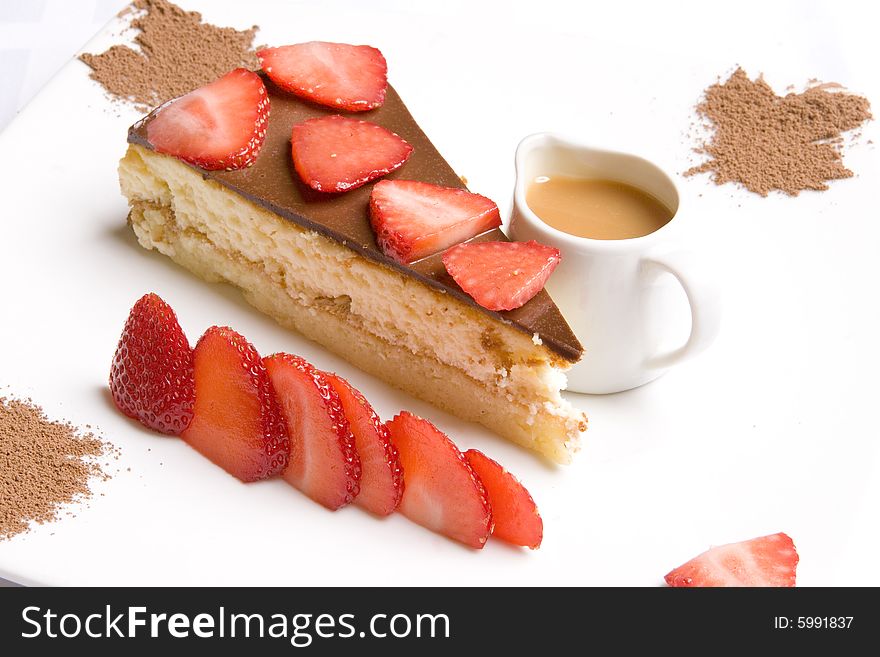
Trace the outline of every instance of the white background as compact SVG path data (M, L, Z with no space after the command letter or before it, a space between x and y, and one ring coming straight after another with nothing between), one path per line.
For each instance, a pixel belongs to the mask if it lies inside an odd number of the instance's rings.
M0 0L0 89L0 132L29 101L82 46L91 37L128 3L121 0ZM8 580L0 578L0 586L11 584Z
M124 129L137 115L111 107L75 61L0 136L0 177L7 202L0 271L8 288L0 328L1 382L34 395L50 412L82 424L95 422L124 449L119 473L79 515L0 545L0 574L26 583L344 583L334 559L354 558L355 583L570 584L654 585L665 572L711 545L784 530L793 536L801 555L800 584L880 584L877 560L879 487L875 419L880 336L877 190L877 127L871 122L845 160L859 174L821 194L759 198L733 186L715 187L702 178L680 179L690 241L713 263L725 289L725 324L712 350L642 389L605 398L571 396L592 418L585 449L570 468L551 468L487 433L395 392L316 347L286 333L221 286L206 286L160 257L140 252L123 227L125 208L115 182L115 164L124 149ZM520 137L542 129L563 132L590 143L640 153L676 174L694 162L688 130L701 89L740 64L752 75L762 72L778 92L813 78L842 83L878 102L876 11L859 2L741 2L718 9L706 3L373 2L180 2L218 24L264 26L257 42L280 43L320 39L371 43L383 48L393 82L436 145L473 188L509 207L513 150ZM210 323L229 323L245 333L262 352L289 349L353 378L386 418L404 406L435 421L464 447L479 447L504 463L529 485L544 514L547 538L542 550L529 554L494 544L475 554L394 517L382 523L350 509L329 515L274 482L241 487L182 445L144 433L113 412L102 393L108 362L128 306L147 289L155 289L175 306L192 340ZM121 2L4 2L0 3L1 125L20 109L121 6ZM275 580L252 570L246 552L254 543L280 550L302 565ZM89 46L95 52L120 39L106 33Z

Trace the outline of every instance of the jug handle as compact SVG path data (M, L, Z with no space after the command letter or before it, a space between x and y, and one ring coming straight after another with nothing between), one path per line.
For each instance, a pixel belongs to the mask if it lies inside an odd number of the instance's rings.
M642 260L642 274L647 277L654 277L664 274L670 274L675 277L684 290L690 306L691 316L691 328L689 337L683 345L666 353L648 358L646 366L653 369L665 369L684 361L705 350L716 338L720 328L722 312L719 288L711 276L708 269L691 252L673 251L667 253L650 255Z

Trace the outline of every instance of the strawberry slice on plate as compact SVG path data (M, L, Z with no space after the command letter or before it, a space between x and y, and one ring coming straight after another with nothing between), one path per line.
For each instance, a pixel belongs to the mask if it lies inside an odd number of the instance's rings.
M460 244L451 248L443 254L442 259L447 270L459 286L479 304L487 309L496 311L517 309L523 305L538 293L561 260L561 254L558 249L535 242L498 242Z
M407 264L441 251L500 225L501 221L497 205L486 197L456 188L450 188L412 180L391 180L378 182L370 193L370 219L379 245L385 254L403 264Z
M745 541L713 547L664 576L667 584L672 587L794 587L796 580L796 570L799 558L791 538L782 532Z
M264 142L268 125L270 102L263 80L254 72L239 67L209 84L171 101L158 108L148 121L146 129L148 141L158 152L168 154L207 170L232 170L247 167L255 161Z
M363 45L315 41L306 43L264 49L257 52L263 70L274 83L286 91L316 103L342 110L355 112L371 110L384 104L387 85L387 63L379 49Z
M392 443L388 429L362 394L343 378L335 374L324 372L326 378L338 395L351 429L359 456L361 468L360 491L354 502L359 506L377 515L387 515L393 512L398 506L402 497L404 486L404 476L397 449Z
M543 522L533 498L525 487L510 473L498 463L477 450L472 449L465 452L466 459L485 487L492 510L494 523L493 536L515 545L536 549L540 547L543 536Z
M329 115L308 120L293 126L291 137L292 156L295 168L302 181L318 192L344 192L357 188L370 181L396 170L406 162L413 150L408 143L396 134L379 125L366 121L348 118L338 115Z
M213 462L246 483L279 474L287 465L290 451L287 429L267 373L256 350L245 338L229 327L214 327L208 328L194 349L195 401L193 418L188 428L181 434L183 439Z
M427 528L477 549L483 548L492 530L492 514L485 489L463 455L449 438L431 423L404 410L387 423L393 441L398 450L405 475L405 487L399 510L403 515Z
M264 363L275 389L290 431L291 445L290 463L282 473L284 479L315 501L332 510L348 504L358 495L361 475L360 461L351 430L338 395L323 373L301 358L290 354L280 353L264 358Z
M126 322L112 362L109 383L111 394L115 404L124 413L152 429L166 434L179 435L192 421L195 395L193 352L173 310L155 293L145 295L134 304Z

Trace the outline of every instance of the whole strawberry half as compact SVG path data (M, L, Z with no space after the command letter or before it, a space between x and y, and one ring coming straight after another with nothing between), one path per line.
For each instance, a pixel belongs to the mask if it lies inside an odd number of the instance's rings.
M239 67L209 84L173 100L158 108L146 124L147 139L158 152L168 154L207 170L232 170L247 167L255 161L264 142L268 125L270 102L263 80L254 72Z
M463 243L453 247L443 254L442 259L447 270L459 286L479 304L487 309L496 311L518 309L536 295L544 286L548 278L561 261L560 250L533 241L525 242L500 242Z
M181 435L184 440L213 462L245 483L281 473L287 466L290 454L290 444L286 425L269 377L257 351L244 337L230 328L213 326L207 330L194 348L195 401L193 418L188 427Z
M493 536L515 545L536 549L540 547L543 537L543 522L533 498L525 487L510 473L498 463L478 450L472 449L465 453L466 459L485 487L492 510L494 523Z
M358 496L360 488L361 469L359 456L349 424L338 395L323 373L298 356L280 353L265 358L263 362L271 379L290 432L291 456L289 464L281 474L285 480L315 501L332 510L348 504Z
M408 143L396 134L379 125L369 122L336 115L329 115L308 120L293 126L291 137L292 156L295 168L302 181L316 191L325 192L344 192L357 188L374 179L396 170L406 162L413 150Z
M483 485L463 455L451 440L430 422L403 410L387 423L393 441L398 450L405 475L405 487L399 510L404 516L421 525L471 547L480 549L484 546L492 530L493 522L491 508Z
M264 49L257 52L263 70L276 85L289 92L316 103L341 110L356 112L370 110L381 106L385 99L387 84L387 65L384 57L378 49L368 46L314 41L306 43Z
M500 225L501 221L497 205L486 197L456 188L450 188L412 180L384 180L376 184L371 191L370 204L370 219L378 244L385 254L403 264L407 264L441 251Z
M154 430L167 434L178 435L191 423L195 398L193 352L173 310L157 294L149 293L137 301L130 311L112 361L109 383L111 394L115 404L122 412Z
M404 490L404 475L398 452L391 440L388 429L363 395L347 381L338 375L324 372L326 379L337 393L344 412L348 420L359 456L361 469L360 491L354 502L358 506L378 515L388 515L398 507Z
M667 584L672 587L794 587L796 582L796 570L799 559L792 539L784 532L740 542L713 547L664 576Z

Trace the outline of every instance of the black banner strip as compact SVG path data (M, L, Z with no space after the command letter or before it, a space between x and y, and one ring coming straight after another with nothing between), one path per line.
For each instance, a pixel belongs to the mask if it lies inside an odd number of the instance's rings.
M89 655L114 654L136 647L162 650L162 655L193 654L193 650L244 649L260 655L307 653L337 655L347 651L373 650L386 654L446 654L458 650L476 651L491 647L487 654L538 654L547 650L624 654L647 646L682 654L726 651L740 645L760 655L772 647L826 649L840 653L880 634L880 614L873 589L712 589L440 588L297 588L245 589L219 588L152 589L92 588L22 588L0 590L0 653L14 655L81 648Z

